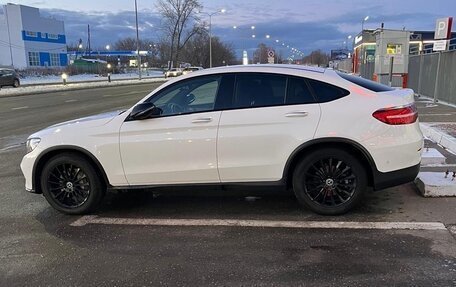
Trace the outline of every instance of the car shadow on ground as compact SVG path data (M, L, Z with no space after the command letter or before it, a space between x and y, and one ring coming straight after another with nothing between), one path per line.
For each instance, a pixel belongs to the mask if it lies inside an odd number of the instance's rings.
M136 191L108 193L105 198L101 207L95 214L104 217L155 218L212 218L216 219L223 218L246 219L283 220L352 220L367 216L372 217L381 216L390 213L394 210L400 212L402 201L394 198L394 190L384 190L380 192L367 191L362 202L350 212L341 216L320 216L299 205L292 192L270 192L264 195L256 193L252 194L248 192L239 192L235 194L215 190L204 192L188 192L184 194L177 192L170 193L166 192Z

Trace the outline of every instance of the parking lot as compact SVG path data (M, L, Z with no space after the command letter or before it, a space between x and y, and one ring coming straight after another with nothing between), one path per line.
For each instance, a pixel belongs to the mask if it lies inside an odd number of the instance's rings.
M300 285L341 286L456 286L456 233L455 198L422 198L412 183L374 193L368 193L360 207L345 216L325 217L316 215L300 207L291 194L269 194L265 196L246 192L235 194L211 190L201 190L191 194L138 192L107 194L100 210L91 216L65 216L52 209L41 195L30 194L24 191L24 179L18 166L25 151L23 143L28 134L55 123L97 113L129 107L153 89L157 84L85 90L16 97L0 98L0 231L0 286L99 286L160 285L169 286L192 285L272 285L293 286Z

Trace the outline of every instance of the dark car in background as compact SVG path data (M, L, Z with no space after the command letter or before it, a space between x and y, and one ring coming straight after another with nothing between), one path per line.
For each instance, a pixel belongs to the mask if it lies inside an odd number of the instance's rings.
M15 70L11 69L4 68L0 68L0 88L4 86L12 86L16 88L20 86L20 83L19 76L16 72Z

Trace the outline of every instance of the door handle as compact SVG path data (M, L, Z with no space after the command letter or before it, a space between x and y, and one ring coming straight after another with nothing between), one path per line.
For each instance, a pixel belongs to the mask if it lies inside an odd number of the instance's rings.
M284 116L289 117L304 117L308 116L308 112L304 111L295 111L288 113Z
M206 117L202 118L197 118L193 120L192 119L192 123L204 123L211 122L212 120L212 118L210 117Z

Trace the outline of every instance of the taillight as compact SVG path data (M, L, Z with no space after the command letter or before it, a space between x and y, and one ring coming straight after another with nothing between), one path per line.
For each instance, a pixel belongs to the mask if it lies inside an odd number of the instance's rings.
M415 104L410 105L390 108L377 110L377 111L373 113L373 117L380 121L390 125L401 125L415 123L418 117L418 113Z

